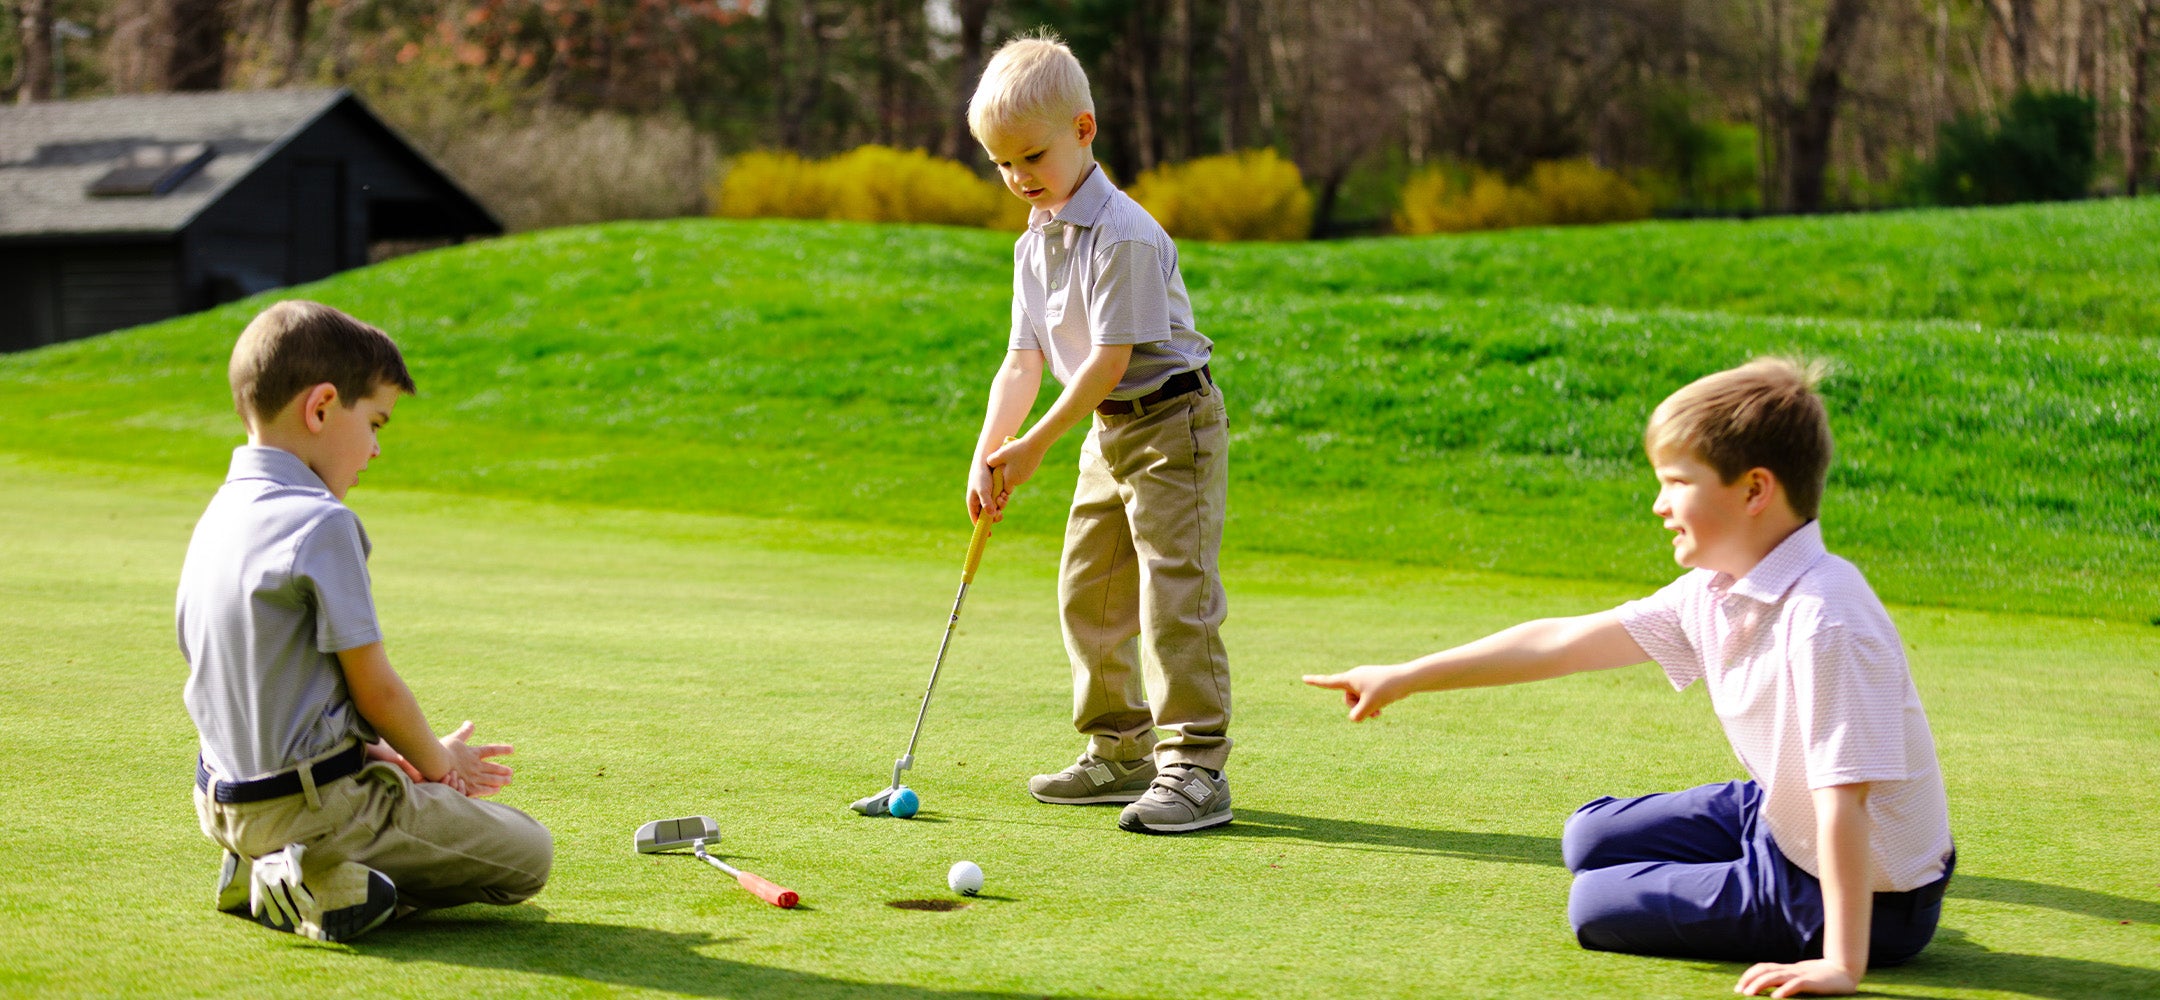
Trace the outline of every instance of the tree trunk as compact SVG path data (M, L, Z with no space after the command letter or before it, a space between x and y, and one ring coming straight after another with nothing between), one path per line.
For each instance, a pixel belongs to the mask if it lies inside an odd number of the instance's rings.
M1178 159L1188 159L1198 156L1201 151L1198 76L1198 66L1202 57L1204 40L1196 20L1198 13L1193 0L1178 0L1179 52L1178 139L1174 153Z
M900 41L901 27L894 0L878 0L872 9L877 37L876 93L876 142L889 147L897 145L896 139L900 126Z
M1249 126L1246 116L1250 88L1245 0L1228 0L1224 5L1224 20L1220 41L1224 59L1223 128L1223 152L1235 152L1247 144Z
M971 145L971 135L967 121L967 111L984 64L985 30L993 0L957 0L956 10L961 26L959 43L960 48L954 72L954 99L950 111L946 137L942 153L948 158L967 161Z
M300 79L305 48L308 33L311 2L307 0L286 0L285 39L280 81L282 85L292 85Z
M172 48L166 65L165 88L172 91L215 91L223 86L226 64L225 40L227 23L223 0L171 0L167 8Z
M808 66L795 97L795 105L789 112L791 127L797 130L799 144L796 148L808 156L823 151L813 118L823 102L830 42L826 37L824 15L817 0L802 0L800 21L801 32L809 52Z
M2139 194L2141 182L2147 180L2152 160L2151 124L2154 116L2151 97L2151 85L2156 42L2160 41L2160 0L2138 0L2133 12L2129 97L2130 128L2126 173L2126 192L2133 196Z
M2030 71L2030 56L2035 39L2037 18L2034 0L1987 0L1986 4L2005 43L2009 58L2013 87L2019 89L2027 87Z
M766 47L773 94L772 105L780 148L800 153L802 149L801 122L794 117L794 100L788 69L788 19L781 0L768 0L766 11Z
M54 78L53 20L52 0L22 0L20 26L22 51L17 96L20 103L49 100L53 97Z
M1866 0L1833 0L1825 16L1823 35L1816 59L1807 79L1804 100L1786 122L1785 207L1794 212L1815 212L1823 209L1824 175L1829 158L1831 134L1841 96L1842 73L1866 9Z
M1127 113L1131 116L1132 160L1136 174L1153 169L1161 160L1162 131L1158 112L1154 79L1160 45L1161 26L1156 0L1136 0L1127 21L1125 44L1126 83L1130 99Z

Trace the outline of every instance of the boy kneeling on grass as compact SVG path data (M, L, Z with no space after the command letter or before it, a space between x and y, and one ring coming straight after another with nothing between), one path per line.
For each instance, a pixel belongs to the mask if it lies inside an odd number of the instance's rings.
M1905 962L1931 940L1954 863L1945 796L1930 730L1893 624L1857 568L1825 551L1816 517L1831 451L1831 435L1815 382L1820 372L1784 360L1761 359L1690 383L1663 402L1649 419L1644 445L1661 487L1652 509L1674 533L1675 560L1692 571L1648 598L1582 617L1533 621L1408 663L1304 677L1308 684L1343 691L1354 722L1413 692L1526 682L1656 660L1677 690L1704 679L1716 713L1751 779L1626 799L1600 798L1580 808L1565 825L1561 849L1574 880L1568 911L1580 943L1590 949L1756 963L1738 980L1737 993L1854 993L1868 966Z
M343 498L379 450L377 433L413 382L394 343L380 331L325 305L288 300L267 308L243 331L232 354L228 378L249 442L234 452L228 476L194 530L176 600L179 643L191 667L184 700L201 736L194 801L203 833L225 849L217 906L317 940L348 940L412 910L474 902L513 904L539 893L551 870L553 847L550 832L519 810L480 800L510 782L512 769L489 759L512 752L508 744L471 745L472 722L438 741L383 649L366 565L371 543Z

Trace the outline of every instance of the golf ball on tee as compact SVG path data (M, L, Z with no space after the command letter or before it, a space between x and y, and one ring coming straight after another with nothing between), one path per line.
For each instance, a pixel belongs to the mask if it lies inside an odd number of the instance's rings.
M889 813L900 818L909 818L917 813L920 803L918 795L910 788L902 786L893 796L888 806Z
M983 872L975 862L963 860L955 863L948 872L948 884L954 891L967 896L974 896L982 889L984 882Z

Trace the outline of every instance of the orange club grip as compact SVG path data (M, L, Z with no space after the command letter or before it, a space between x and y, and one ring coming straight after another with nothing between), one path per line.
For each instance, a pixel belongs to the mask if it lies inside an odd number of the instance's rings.
M736 876L740 885L761 899L777 907L788 909L794 908L799 902L798 894L750 872L738 872Z

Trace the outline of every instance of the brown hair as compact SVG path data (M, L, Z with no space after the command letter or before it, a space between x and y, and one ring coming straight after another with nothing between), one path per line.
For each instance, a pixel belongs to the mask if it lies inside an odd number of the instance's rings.
M239 336L229 363L228 376L236 408L267 422L308 388L326 382L332 384L348 409L386 384L408 394L417 391L396 344L384 332L331 307L301 299L277 302L256 316Z
M1678 447L1698 456L1729 484L1751 469L1767 468L1783 487L1790 507L1804 520L1817 518L1833 444L1824 404L1815 387L1828 370L1822 362L1760 357L1737 368L1705 376L1675 392L1655 409L1645 429L1644 446L1654 460L1661 451Z

